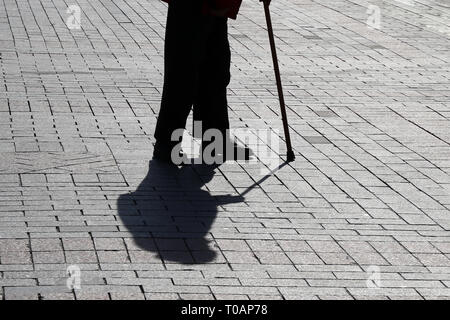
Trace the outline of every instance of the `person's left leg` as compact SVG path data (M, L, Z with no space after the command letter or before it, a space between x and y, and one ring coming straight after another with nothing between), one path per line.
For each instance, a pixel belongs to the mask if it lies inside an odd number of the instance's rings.
M210 129L215 129L221 132L221 154L213 152L216 161L221 162L227 160L248 160L253 153L249 149L238 146L231 138L229 134L230 125L228 111L227 90L231 77L230 71L231 65L231 55L230 46L228 38L228 23L227 18L210 16L208 20L208 30L205 49L205 55L201 65L199 79L199 84L193 107L194 121L201 121L202 125L202 132L193 132L197 137L201 134L202 142L202 150L215 141L203 141L204 133Z
M195 0L172 0L169 5L166 29L164 57L164 84L161 104L154 135L156 140L153 158L167 162L174 163L173 155L182 154L180 144L182 138L179 134L185 129L186 121L193 105L198 85L199 71L204 55L206 41L205 34L205 24L209 21L202 13L201 1ZM173 133L179 133L174 138Z
M199 84L193 108L194 121L202 121L202 129L201 136L207 129L217 129L225 135L229 127L227 95L227 87L230 82L231 53L228 38L228 33L227 18L210 16L208 19L208 30L204 59L200 69Z

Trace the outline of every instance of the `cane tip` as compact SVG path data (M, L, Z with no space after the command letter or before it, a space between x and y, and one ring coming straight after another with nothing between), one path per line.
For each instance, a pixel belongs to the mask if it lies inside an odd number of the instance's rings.
M287 162L291 162L295 161L295 155L293 151L288 151L287 154Z

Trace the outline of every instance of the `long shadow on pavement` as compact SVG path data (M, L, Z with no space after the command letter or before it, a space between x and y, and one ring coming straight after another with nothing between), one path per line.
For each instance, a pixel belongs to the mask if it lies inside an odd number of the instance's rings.
M217 251L211 241L210 229L218 214L218 206L229 203L236 203L244 201L244 197L228 195L213 196L202 187L214 178L216 167L204 165L193 165L181 167L170 166L156 161L151 161L147 175L135 192L121 195L118 200L118 213L126 229L132 233L134 242L140 249L156 253L162 260L185 264L201 264L213 261L217 255Z

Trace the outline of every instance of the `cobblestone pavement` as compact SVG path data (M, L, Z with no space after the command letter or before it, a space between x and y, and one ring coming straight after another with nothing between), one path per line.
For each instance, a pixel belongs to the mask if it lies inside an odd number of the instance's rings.
M261 177L257 163L227 163L213 171L195 165L176 170L149 163L154 142L153 133L161 93L163 41L166 5L157 0L4 0L0 2L0 258L0 299L164 299L368 299L426 299L450 297L450 39L450 4L448 0L334 0L276 0L271 4L297 162L285 166L243 197L244 190ZM230 88L230 111L233 128L282 129L263 12L257 0L245 0L239 20L230 22L230 38L233 49L233 79ZM81 29L69 29L65 23L71 18L65 9L72 4L81 6ZM67 266L81 271L81 289L67 289ZM68 280L77 280L76 272Z

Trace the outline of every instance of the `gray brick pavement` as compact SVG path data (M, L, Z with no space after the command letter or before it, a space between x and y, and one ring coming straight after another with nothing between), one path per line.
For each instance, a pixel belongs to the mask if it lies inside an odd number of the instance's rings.
M228 163L212 172L198 166L173 172L149 163L154 141L152 135L160 100L163 67L162 58L166 6L157 0L103 1L94 0L38 1L6 0L0 3L0 238L0 299L448 299L450 295L450 92L448 86L450 79L450 8L445 0L375 1L333 0L273 0L272 8L293 140L298 160L282 169L244 197L239 197L259 176L259 165ZM233 54L233 77L229 92L230 115L233 128L281 129L276 93L262 10L258 1L245 1L239 19L230 23L230 38ZM66 25L68 4L81 6L81 29L70 30ZM68 290L66 268L73 264L81 269L81 289ZM372 9L380 9L379 18Z

